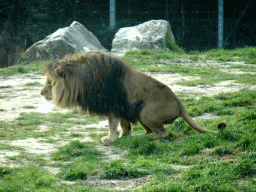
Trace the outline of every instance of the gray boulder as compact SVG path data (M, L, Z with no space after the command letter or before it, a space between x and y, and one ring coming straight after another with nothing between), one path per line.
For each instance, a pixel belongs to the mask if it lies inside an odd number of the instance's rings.
M170 44L175 42L175 41L169 22L168 22L164 20L153 20L146 22L136 26L130 27L121 28L116 34L113 40L112 44L112 48L111 52L118 55L121 55L128 51L133 50L147 49L152 50L157 50L161 49L167 51L169 51L168 46L169 48Z
M48 36L44 39L34 44L29 48L28 48L23 57L26 60L37 60L58 59L63 58L67 54L71 54L93 50L106 50L100 43L96 37L81 24L78 22L74 21L69 27L61 28L52 34Z

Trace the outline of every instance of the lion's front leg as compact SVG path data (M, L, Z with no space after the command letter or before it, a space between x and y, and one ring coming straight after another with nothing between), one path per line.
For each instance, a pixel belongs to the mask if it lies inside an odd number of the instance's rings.
M103 145L110 145L112 142L116 140L118 131L117 129L120 121L120 119L115 117L114 115L109 115L108 117L109 131L109 135L101 138Z
M131 123L129 121L122 119L121 122L121 129L120 138L124 137L125 136L131 135Z

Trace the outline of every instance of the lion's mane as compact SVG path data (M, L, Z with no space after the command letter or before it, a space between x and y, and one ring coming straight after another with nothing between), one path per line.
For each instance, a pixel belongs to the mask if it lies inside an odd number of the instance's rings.
M46 74L52 82L52 98L55 104L60 107L72 109L73 108L79 107L92 114L105 115L112 113L117 117L127 120L134 123L134 122L138 121L138 117L143 105L142 101L132 103L128 100L127 91L123 81L124 77L130 66L123 61L106 53L103 53L99 51L95 51L63 58L65 59L46 64Z

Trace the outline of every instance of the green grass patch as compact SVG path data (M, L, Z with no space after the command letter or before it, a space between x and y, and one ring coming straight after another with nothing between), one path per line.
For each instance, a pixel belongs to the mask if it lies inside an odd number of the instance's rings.
M25 139L31 137L36 137L34 138L42 137L46 137L50 136L54 134L60 133L75 125L84 125L94 123L99 121L103 119L102 117L92 116L85 115L83 120L77 112L61 113L37 113L33 112L31 113L21 113L17 119L10 121L0 121L0 127L4 130L0 132L0 139L4 140ZM52 128L45 130L47 131L42 131L38 130L39 126L45 124ZM65 136L64 138L68 139L68 136ZM30 106L25 108L31 108Z
M173 72L173 68L172 70L168 62L166 64L165 60L173 60L180 59L184 57L187 58L186 54L182 52L174 52L156 51L143 50L141 51L133 51L127 52L123 58L126 61L130 64L137 69L141 71L163 72L169 72L167 71ZM164 65L162 67L158 67L158 64Z
M132 178L137 178L145 176L146 174L142 172L135 169L136 170L132 170L121 168L119 169L115 169L109 170L103 173L99 176L99 179L103 179L110 180L115 179L120 180Z
M202 79L182 82L179 84L187 86L206 85L211 85L225 81L232 80L234 80L234 83L236 83L255 84L255 75L249 74L237 74L227 73L220 71L220 68L210 67L205 67L195 68L187 66L186 67L178 65L176 65L178 66L172 70L176 73L180 73L184 75L198 76ZM256 71L256 69L253 70ZM173 68L173 64L172 67Z
M59 148L58 152L57 152L52 155L52 159L55 160L65 160L72 159L76 157L86 156L89 159L94 159L101 154L93 147L95 145L92 143L82 143L78 141L73 141L69 144L67 145Z
M98 179L109 179L107 180L116 179L121 179L119 180L130 178L135 178L145 176L147 172L143 171L139 171L134 168L128 167L121 163L121 161L111 161L108 163L103 161L104 159L102 153L96 150L93 143L82 143L78 141L74 141L64 147L60 147L58 152L54 153L52 157L53 160L60 160L65 161L72 160L71 162L62 167L62 169L59 175L63 179L71 181L80 180L86 180L88 175L97 175Z
M123 59L132 65L132 66L141 71L158 72L162 72L179 73L183 75L198 76L202 79L198 80L192 81L184 81L179 84L187 86L206 85L212 85L224 81L233 80L237 83L255 84L255 75L251 74L235 74L223 72L222 73L221 69L227 69L221 66L206 66L196 65L196 67L191 64L180 64L180 62L186 63L186 62L190 63L190 61L195 62L201 61L205 62L206 59L212 59L218 62L225 63L228 61L239 61L248 58L253 59L253 52L256 48L244 48L246 49L230 50L221 50L217 49L206 52L201 53L196 51L187 53L181 52L171 52L157 51L155 52L147 50L137 51L133 51L126 53ZM244 70L248 72L256 72L255 67L251 66L244 66ZM241 65L233 65L229 68L242 68ZM242 52L242 55L237 53Z
M246 63L251 64L255 64L256 62L256 48L254 47L247 47L243 48L239 48L231 50L217 49L213 49L206 52L205 53L207 59L215 60L219 62L236 61L243 61Z
M22 107L22 108L29 109L33 109L37 107L31 105L27 105Z
M39 74L42 74L44 70L44 64L50 62L48 61L34 61L36 62L32 62L26 65L21 65L23 64L16 65L12 67L6 68L0 68L0 76L2 75L6 75L21 74L25 73L32 72Z
M243 89L239 91L231 93L221 93L212 97L208 97L202 96L198 101L194 98L188 98L184 100L183 101L185 106L187 110L191 116L196 116L201 115L204 113L212 113L216 115L232 115L237 114L236 116L242 120L244 118L251 120L253 120L255 116L255 108L254 106L256 102L256 90Z
M117 141L116 142L117 145L122 146L124 145L125 146L129 148L131 154L150 155L157 154L162 152L165 151L165 145L149 138L144 136L139 135L137 136L129 137L129 136Z
M221 157L231 155L233 153L232 149L230 149L226 146L219 146L218 148L217 146L214 150L214 153L212 154L215 154Z
M69 128L76 126L83 128L82 126L104 120L105 118L83 114L77 112L44 114L40 113L21 113L19 117L12 121L0 121L0 146L0 150L19 151L18 155L7 157L11 161L21 166L17 168L13 168L0 166L0 191L111 191L105 186L87 186L85 181L89 178L115 180L123 180L140 178L149 175L151 179L142 186L132 191L226 191L256 191L256 141L255 137L256 129L256 113L255 109L256 97L256 90L243 89L237 92L223 93L209 97L199 95L198 99L188 97L184 94L180 94L180 99L191 116L195 117L207 113L213 114L218 117L211 119L194 118L196 122L207 129L218 131L217 133L210 133L200 134L195 131L181 118L177 119L173 124L164 126L170 133L169 138L159 139L151 139L142 135L145 131L139 124L133 125L132 136L117 139L104 153L97 148L102 145L100 138L108 133L94 133L94 127L84 128L96 142L82 142L78 140L84 135L78 132L70 132ZM219 69L238 69L245 72L254 72L255 68L251 65L233 65L226 68L226 61L243 61L249 63L254 61L255 48L246 48L233 50L211 50L203 53L196 51L186 53L179 51L166 53L162 51L154 52L145 50L138 52L130 52L125 55L124 59L140 70L147 71L161 71L192 76L200 76L200 80L180 83L191 86L213 84L221 81L232 80L249 84L255 84L255 77L251 75L240 75L224 73ZM12 146L9 141L32 138L38 138L40 143L59 144L65 141L67 144L58 148L56 152L52 153L49 160L43 156L30 153L22 148ZM209 59L225 63L222 66L201 66L197 64ZM51 167L51 166L61 169L58 173L52 174L45 170L43 166ZM124 149L124 155L115 159L108 155L108 152L115 153ZM222 130L217 130L216 124L224 119L228 126ZM31 71L23 66L20 69L16 68L14 73L19 73ZM26 87L38 86L38 82L33 82ZM40 130L40 126L45 126L48 128ZM184 65L178 63L185 61ZM37 73L41 71L34 68Z
M57 180L46 171L43 168L32 165L31 165L20 168L16 168L12 169L8 168L0 168L0 191L27 191L27 189L29 189L35 191L40 191L38 190L45 191L54 191L52 190L56 187L55 180Z
M175 43L171 42L169 42L167 43L167 47L168 47L170 51L182 54L186 53L185 52L185 51Z
M122 149L130 150L126 156L135 168L148 170L148 172L154 175L154 179L148 184L143 187L143 191L225 191L251 191L255 190L255 182L254 178L256 174L255 161L256 154L253 152L256 146L255 131L255 125L251 125L251 121L254 121L255 91L246 89L233 93L220 94L213 97L202 97L198 100L190 98L183 101L190 111L190 113L196 109L202 109L204 110L195 114L201 114L207 112L216 113L214 114L222 113L222 117L227 121L227 127L216 134L214 133L199 134L194 131L181 119L176 120L174 124L165 126L172 134L168 140L154 140L141 136L135 136L123 138L115 141L114 145ZM216 130L216 124L221 120L218 118L215 120L200 120L198 123L204 127ZM174 171L170 167L170 172L163 168L169 164L176 164L190 166L182 171ZM143 129L137 125L135 128L135 134L142 133L137 129ZM228 107L232 113L224 113L226 107ZM162 174L167 172L172 174ZM178 177L175 175L182 174ZM235 183L240 180L239 184Z
M26 83L25 86L39 86L40 84L40 82L36 81L34 82Z

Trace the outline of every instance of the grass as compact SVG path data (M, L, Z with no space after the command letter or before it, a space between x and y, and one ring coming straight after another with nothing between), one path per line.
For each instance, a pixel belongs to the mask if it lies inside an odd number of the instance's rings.
M210 50L210 51L201 53L196 51L187 53L183 52L169 52L169 53L162 51L154 52L146 50L140 51L132 51L127 53L123 58L125 60L141 71L161 72L178 73L187 76L198 76L201 78L199 80L180 82L181 85L189 86L204 85L211 85L225 81L232 80L236 83L256 84L255 75L249 74L242 74L238 75L221 71L221 69L225 70L232 69L238 69L245 72L256 72L256 68L254 66L236 65L230 65L226 63L229 61L244 61L245 63L254 64L256 63L256 48L252 47L248 47L248 48L232 50ZM206 60L213 60L224 64L216 66L210 64L206 65L197 65L192 62L206 62ZM187 63L187 64L181 66L180 62Z
M248 64L255 64L256 62L256 48L254 47L246 47L244 48L238 48L233 50L215 49L211 50L206 52L206 58L208 59L215 60L219 62L236 61L242 61Z
M47 190L53 190L56 186L56 184L54 184L55 179L56 180L54 176L52 176L46 171L43 168L32 165L28 166L27 166L20 168L13 169L5 168L0 168L0 178L4 176L4 182L1 182L1 179L0 182L1 184L0 191L5 191L6 188L10 191L22 191L25 189L30 189L30 191L37 190L42 190L40 191Z
M44 64L50 61L36 61L26 65L21 65L23 64L16 65L12 67L6 68L0 68L0 76L6 75L5 76L9 75L18 74L22 74L26 73L31 72L38 74L42 74L44 70Z
M241 90L236 92L228 93L221 93L212 97L207 97L201 96L198 101L194 98L188 98L184 100L183 99L184 105L185 105L187 110L190 114L192 116L196 116L201 115L204 113L212 113L216 115L235 115L236 113L243 114L242 116L248 116L249 119L251 115L251 120L253 120L255 111L252 107L252 110L251 107L255 106L256 100L256 90L243 89ZM247 106L251 106L249 111L246 110L248 110ZM218 105L215 104L218 103Z
M111 147L115 148L115 152L118 156L121 151L126 151L123 156L115 159L108 158L107 154L98 149L101 145L100 137L104 136L108 133L100 132L107 129L97 129L98 133L91 127L87 129L83 126L105 119L96 116L82 115L77 112L57 113L21 113L17 119L10 121L0 121L0 144L0 151L14 151L20 154L6 157L10 164L20 165L16 167L0 165L0 192L7 191L114 191L110 188L90 186L86 183L88 179L121 180L140 178L149 175L151 179L142 186L133 191L185 191L232 191L236 192L249 191L256 191L256 108L256 91L245 88L235 92L217 94L212 96L188 97L180 92L180 99L191 116L196 117L205 113L213 114L217 117L213 119L195 119L199 124L207 129L216 130L216 124L224 119L227 123L227 127L215 133L198 134L183 119L179 119L170 125L165 125L170 134L168 138L155 140L143 136L143 128L138 124L133 126L133 135L116 140ZM238 69L245 72L255 72L255 66L241 64L229 66L228 61L244 62L250 64L255 64L255 48L249 47L244 49L228 50L212 50L201 53L197 51L186 53L182 51L167 53L161 51L157 52L144 51L127 53L124 59L130 63L136 68L143 71L156 71L182 74L192 76L200 76L200 80L185 82L179 84L190 86L213 84L217 82L231 80L242 83L255 85L255 75L241 74L230 74L220 71L224 69ZM59 146L49 157L30 153L20 146L15 147L10 144L14 140L27 139L34 138L39 142ZM13 73L5 69L0 71L1 75L33 71L37 73L42 69L31 68L27 65L14 69ZM217 67L213 65L200 65L207 60L213 60L224 63ZM84 142L82 137L86 137L87 133L96 141ZM58 173L50 173L45 167L59 169ZM37 82L25 85L29 87L38 86ZM34 106L22 106L33 110ZM72 127L76 127L76 131L72 131ZM39 130L42 125L45 129Z
M26 82L25 86L39 86L40 84L40 82L36 81L35 82L27 83Z
M52 157L53 160L67 160L72 159L76 157L85 156L89 159L93 159L97 158L100 154L97 150L93 148L93 145L95 144L89 143L82 143L78 141L72 141L74 142L70 142L70 144L63 147L59 148L59 151L53 154Z
M22 108L29 109L37 108L35 106L29 105L25 105L27 106L23 106Z
M102 117L98 117L84 116L84 119L78 120L81 115L76 112L64 113L66 114L60 113L52 113L54 114L48 113L49 114L41 113L37 113L34 112L30 113L21 113L19 117L15 120L11 121L0 121L0 127L2 130L0 133L0 140L7 140L26 139L30 137L40 138L38 137L46 138L54 134L59 134L65 132L69 128L75 125L79 126L79 125L83 124L84 125L93 123L103 119ZM50 129L43 131L37 130L40 125L50 126ZM67 138L62 135L62 139ZM78 117L78 119L74 118ZM71 135L72 137L75 135Z

